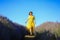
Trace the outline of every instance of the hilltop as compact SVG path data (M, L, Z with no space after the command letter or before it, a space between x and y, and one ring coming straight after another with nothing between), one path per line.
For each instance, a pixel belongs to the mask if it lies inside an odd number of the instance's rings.
M46 39L49 40L60 40L60 23L58 22L46 22L36 27L35 29L39 36L37 36L38 39L40 37L41 40L46 40ZM43 39L43 38L44 38L45 39Z
M58 30L60 27L60 23L58 22L46 22L36 27L36 31L43 31L43 30L47 31L51 31L51 32L55 30Z

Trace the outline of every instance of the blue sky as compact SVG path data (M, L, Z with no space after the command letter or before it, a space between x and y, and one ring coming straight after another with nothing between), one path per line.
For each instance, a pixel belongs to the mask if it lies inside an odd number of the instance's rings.
M26 18L27 19L29 12L30 11L32 11L36 19L36 26L37 26L45 22L49 21L56 22L56 21L60 22L60 0L0 0L0 15L6 16L8 18L12 21L23 25L27 25L25 23Z

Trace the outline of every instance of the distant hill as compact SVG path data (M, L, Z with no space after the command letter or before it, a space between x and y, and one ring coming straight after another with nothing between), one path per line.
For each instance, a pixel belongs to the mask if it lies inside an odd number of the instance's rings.
M60 36L60 23L58 22L46 22L35 28L35 29L37 32L41 32L48 31L52 33L56 34Z
M22 25L20 25L11 21L6 17L2 16L0 16L0 40L23 40L24 37L27 31L25 27Z

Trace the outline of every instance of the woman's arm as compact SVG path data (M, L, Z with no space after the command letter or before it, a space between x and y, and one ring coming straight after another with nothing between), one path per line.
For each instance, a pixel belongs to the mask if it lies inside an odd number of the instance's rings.
M24 22L27 23L28 19Z
M29 19L29 16L25 22L26 24Z

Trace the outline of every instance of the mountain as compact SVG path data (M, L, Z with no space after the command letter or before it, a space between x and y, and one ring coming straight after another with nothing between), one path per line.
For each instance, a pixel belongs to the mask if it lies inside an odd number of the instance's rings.
M38 32L41 32L48 31L55 34L59 34L60 36L60 23L58 22L46 22L44 23L34 29Z
M13 22L6 17L2 16L0 16L0 40L25 40L24 36L29 33L27 31L25 27L26 26L21 25L17 23ZM58 22L46 22L40 25L35 28L36 32L36 34L34 40L60 40L60 23ZM26 39L28 40L28 38ZM29 38L29 40L30 40L30 39Z
M36 34L36 38L34 39L39 40L60 40L60 23L58 22L46 22L40 25L35 28Z
M25 35L27 31L25 27L22 25L20 25L11 21L6 17L2 16L0 16L0 40L23 40Z

